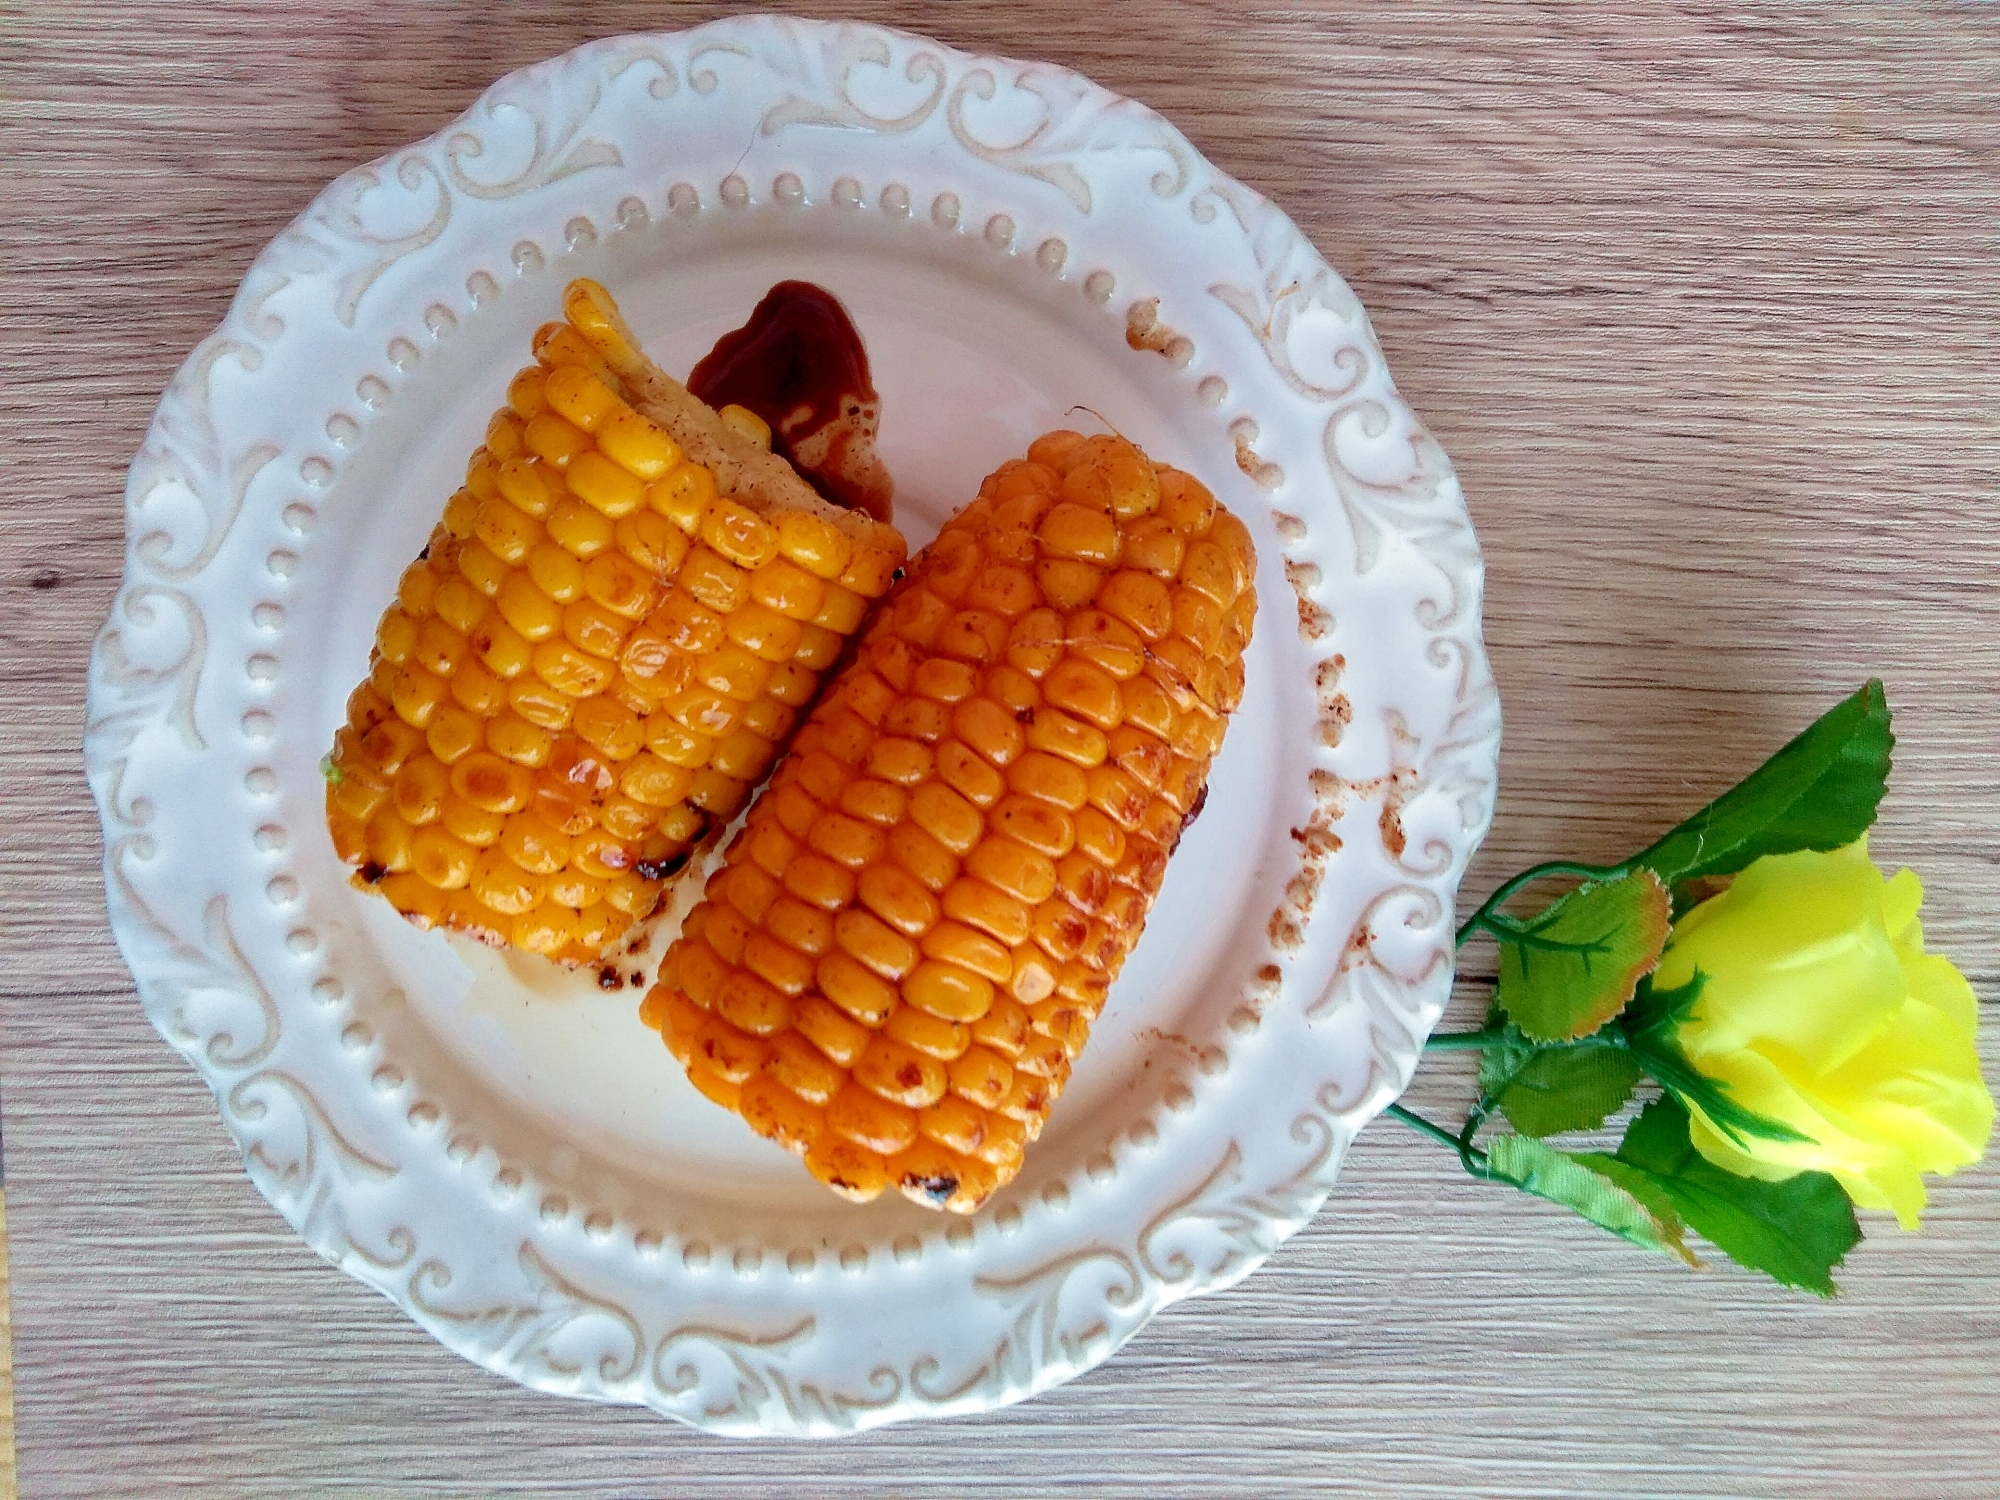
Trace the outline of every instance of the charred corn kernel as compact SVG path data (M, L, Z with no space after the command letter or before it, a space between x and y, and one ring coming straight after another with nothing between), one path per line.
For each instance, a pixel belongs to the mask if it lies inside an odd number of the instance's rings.
M393 806L378 807L362 832L362 842L368 863L389 872L409 869L418 829Z
M1153 466L1124 440L1053 433L982 486L981 499L947 525L812 712L730 856L688 923L694 937L674 981L701 1000L737 975L782 995L791 1009L760 1071L737 1085L755 1129L807 1144L807 1168L847 1196L864 1198L893 1185L917 1201L968 1212L1017 1172L1142 925L1183 818L1199 797L1239 675L1254 604L1249 538L1192 480ZM837 570L804 520L779 522L776 558L747 568L750 605L799 629L792 665L814 666L849 647L813 636L854 615L832 586L857 573L860 548ZM730 626L726 638L763 662L765 636ZM664 987L649 1005L672 1037L672 996ZM698 548L735 567L714 536L704 532Z
M887 1167L880 1153L836 1136L830 1131L814 1143L805 1155L805 1164L814 1177L838 1194L856 1202L866 1202L878 1197L888 1183Z

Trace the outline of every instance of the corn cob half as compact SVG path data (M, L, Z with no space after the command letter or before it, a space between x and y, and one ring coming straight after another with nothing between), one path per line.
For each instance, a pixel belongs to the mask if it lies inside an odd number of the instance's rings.
M424 551L406 572L378 628L368 677L354 692L328 762L327 820L338 855L407 917L566 960L588 961L657 903L665 886L737 813L905 556L894 528L829 504L769 450L768 428L746 411L713 412L647 361L601 286L578 280L565 291L565 322L546 325L534 338L535 363L519 372Z
M686 922L641 1009L701 1091L795 1153L834 1191L863 1202L892 1185L917 1202L969 1214L1018 1171L1139 933L1183 829L1202 807L1209 767L1243 688L1242 654L1255 620L1254 551L1246 528L1189 475L1153 463L1124 439L1055 432L997 471L917 561L819 703Z

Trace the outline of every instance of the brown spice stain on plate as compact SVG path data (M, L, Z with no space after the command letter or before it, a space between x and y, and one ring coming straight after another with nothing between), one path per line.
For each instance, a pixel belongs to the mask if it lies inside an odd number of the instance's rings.
M1158 316L1160 299L1152 298L1132 304L1127 315L1126 343L1135 351L1150 351L1161 355L1177 368L1185 367L1192 358L1194 347L1191 341L1161 321Z

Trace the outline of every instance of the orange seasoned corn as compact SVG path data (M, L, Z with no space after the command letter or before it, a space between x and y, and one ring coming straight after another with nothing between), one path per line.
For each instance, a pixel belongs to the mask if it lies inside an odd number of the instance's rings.
M904 560L904 543L891 527L824 502L768 448L768 435L709 410L647 361L601 287L580 280L565 292L566 322L545 326L534 339L537 363L517 373L439 524L379 624L368 677L354 692L328 762L327 823L339 855L411 920L584 962L655 908L667 883L731 820L787 743L802 707Z
M893 1187L919 1203L969 1214L1018 1172L1138 935L1183 830L1201 809L1210 765L1243 689L1243 655L1255 615L1254 553L1247 529L1189 475L1153 463L1124 439L1053 432L991 476L890 595L848 666L821 697L669 953L642 1010L701 1091L798 1155L824 1184L860 1202Z

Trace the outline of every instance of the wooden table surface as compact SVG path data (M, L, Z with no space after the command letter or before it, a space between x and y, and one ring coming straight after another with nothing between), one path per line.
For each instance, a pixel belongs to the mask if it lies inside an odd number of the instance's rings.
M25 1495L1020 1494L1074 1485L1094 1494L2000 1494L2000 1159L1941 1186L1919 1237L1873 1216L1829 1306L1722 1266L1699 1275L1650 1258L1546 1207L1463 1178L1453 1160L1386 1121L1365 1133L1326 1212L1246 1284L1168 1312L1103 1368L1022 1408L823 1445L710 1439L649 1415L533 1396L462 1363L303 1247L243 1177L206 1091L147 1026L103 922L98 837L78 758L86 655L121 570L123 472L169 373L220 316L250 258L336 173L439 128L500 73L599 34L687 25L720 9L668 4L380 6L21 0L0 8L0 737L5 1136L22 1488ZM2000 1009L2000 8L1593 6L972 3L822 8L896 22L968 48L1058 60L1163 110L1221 167L1281 201L1361 293L1406 393L1456 459L1488 559L1487 633L1509 721L1498 818L1468 889L1543 857L1615 858L1697 805L1872 672L1888 679L1900 745L1874 850L1927 878L1927 932L1973 979L1991 1031ZM1414 1094L1441 1113L1463 1102L1466 1064L1434 1059Z

